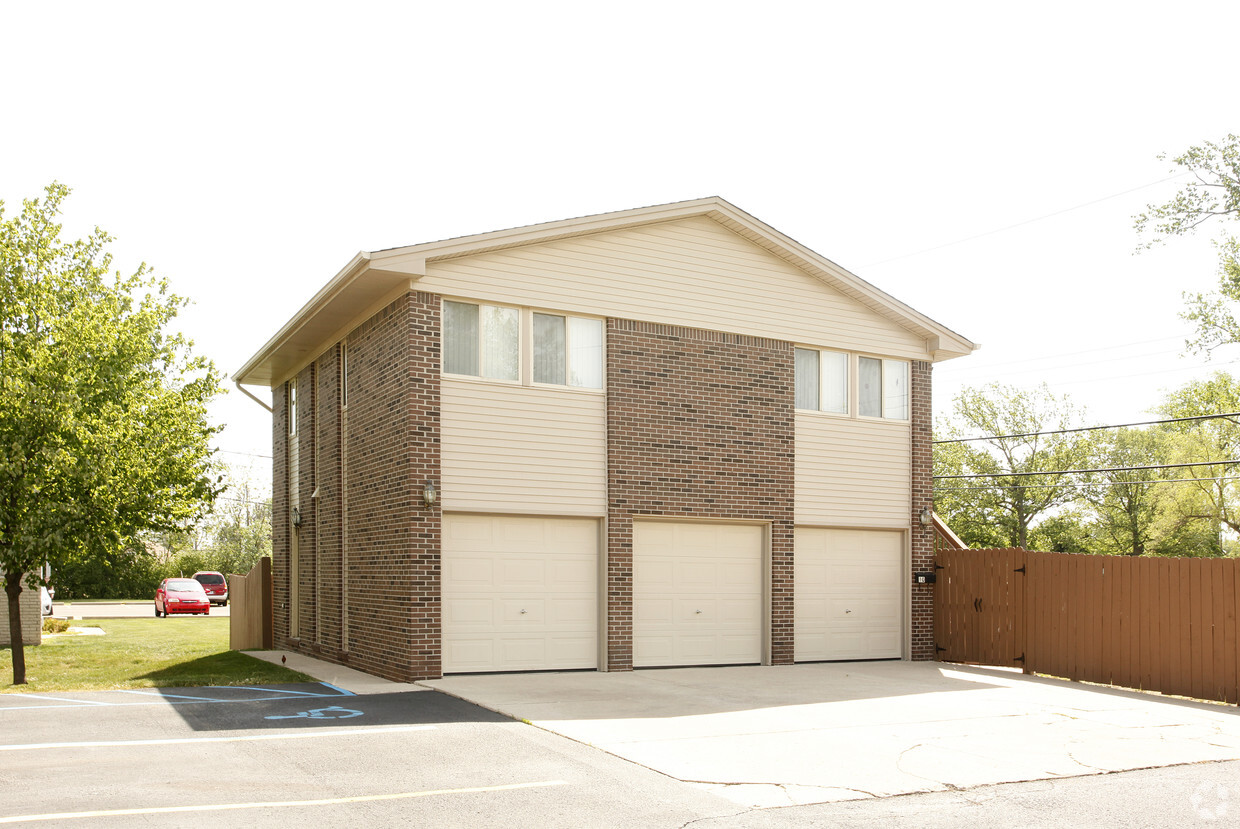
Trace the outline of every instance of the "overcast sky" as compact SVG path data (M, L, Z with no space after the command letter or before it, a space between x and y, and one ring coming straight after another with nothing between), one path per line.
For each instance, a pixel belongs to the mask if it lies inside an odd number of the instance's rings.
M844 2L406 3L45 3L0 1L0 193L8 214L54 179L73 187L64 222L72 238L97 225L114 234L117 265L127 272L145 260L196 303L180 323L222 370L232 373L359 250L369 250L717 194L984 347L972 356L935 366L935 409L943 414L962 384L1047 384L1086 407L1090 424L1142 420L1164 391L1240 359L1240 351L1218 353L1211 364L1183 356L1182 292L1212 289L1217 273L1208 233L1136 257L1132 214L1171 195L1183 182L1159 156L1240 131L1240 105L1230 36L1240 29L1240 3L870 3ZM227 459L269 476L268 412L234 391L214 409Z

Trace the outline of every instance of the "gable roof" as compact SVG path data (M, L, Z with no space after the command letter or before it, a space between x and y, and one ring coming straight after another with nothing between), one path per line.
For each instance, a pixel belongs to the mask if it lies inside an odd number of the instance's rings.
M396 291L414 286L418 278L426 275L429 262L694 217L706 217L804 271L894 323L925 338L935 361L966 355L978 346L717 196L693 200L613 212L371 252L360 252L257 352L233 376L237 384L276 385L347 333L346 328L365 312L391 299Z

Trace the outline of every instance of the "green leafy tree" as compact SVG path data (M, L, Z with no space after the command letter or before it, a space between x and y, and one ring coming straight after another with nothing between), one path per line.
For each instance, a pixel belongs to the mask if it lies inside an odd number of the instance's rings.
M18 601L23 588L36 588L38 569L47 561L55 571L70 558L116 559L141 531L182 527L203 512L218 492L205 405L220 391L220 376L208 360L192 355L189 341L165 330L185 303L142 266L133 275L110 274L109 236L98 229L82 240L63 241L57 218L69 188L53 183L42 200L26 200L20 214L6 220L0 203L0 568L3 572L11 630L14 685L27 680Z
M1170 493L1175 502L1167 514L1165 532L1172 538L1178 538L1181 547L1167 552L1178 555L1220 555L1225 553L1224 535L1240 533L1240 465L1224 463L1240 457L1240 424L1231 418L1214 418L1195 422L1175 424L1168 427L1171 443L1170 461L1177 463L1218 463L1217 466L1194 467L1192 472L1183 476L1186 481L1174 485ZM1190 382L1167 396L1159 411L1167 418L1189 418L1240 411L1240 382L1228 373L1218 372L1207 380Z
M1158 534L1159 516L1168 505L1167 484L1155 483L1167 479L1167 470L1135 468L1159 465L1168 462L1172 450L1168 435L1164 430L1124 428L1108 432L1094 433L1093 463L1099 468L1117 470L1091 473L1084 477L1085 486L1080 490L1082 502L1092 508L1093 518L1091 529L1094 540L1091 551L1139 556L1151 550Z
M1240 220L1240 137L1229 135L1219 143L1207 142L1190 148L1183 154L1173 159L1174 164L1191 174L1189 181L1170 201L1160 205L1148 205L1147 211L1137 216L1135 224L1137 231L1147 235L1146 249L1170 237L1190 234L1213 219ZM1240 341L1240 323L1235 314L1240 299L1240 241L1235 236L1226 234L1213 242L1219 252L1219 290L1211 293L1185 293L1187 309L1181 316L1197 326L1196 336L1188 344L1193 351L1208 353L1219 346Z
M963 540L972 546L1028 546L1031 530L1039 518L1074 500L1076 492L1072 475L1027 473L1053 473L1085 467L1089 461L1090 440L1079 434L1033 434L1079 426L1079 413L1067 397L1055 397L1045 386L1030 391L995 383L981 388L965 388L955 397L952 417L939 423L936 436L940 441L974 437L980 440L936 444L934 453L935 495L936 509ZM986 477L960 478L971 475Z

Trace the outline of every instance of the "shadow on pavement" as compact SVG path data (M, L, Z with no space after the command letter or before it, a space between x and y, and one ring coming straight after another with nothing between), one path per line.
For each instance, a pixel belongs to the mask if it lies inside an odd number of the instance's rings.
M386 694L353 695L320 683L242 687L163 688L153 690L163 697L192 729L199 732L251 730L289 730L351 727L392 727L474 722L511 722L509 718L456 698L433 691L409 691Z

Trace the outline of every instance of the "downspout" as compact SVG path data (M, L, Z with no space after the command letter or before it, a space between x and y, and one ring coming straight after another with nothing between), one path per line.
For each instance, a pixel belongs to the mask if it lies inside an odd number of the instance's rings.
M234 378L234 382L238 390L248 397L256 402L270 413L274 413L272 407L242 386L241 382Z

